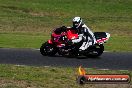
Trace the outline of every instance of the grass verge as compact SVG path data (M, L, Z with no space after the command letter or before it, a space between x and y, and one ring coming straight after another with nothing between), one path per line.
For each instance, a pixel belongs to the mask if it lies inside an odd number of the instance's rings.
M132 43L131 39L132 33L132 8L131 3L132 5L132 0L109 0L111 1L105 0L76 0L76 2L73 0L21 0L0 0L0 47L27 48L37 48L41 46L42 40L46 41L48 37L46 36L50 36L50 32L55 28L63 25L67 26L71 26L72 22L71 21L73 17L78 16L82 16L83 20L94 32L98 31L102 31L109 32L112 36L109 43L107 44L111 46L106 46L106 50L111 51L131 51L132 49ZM26 35L22 33L25 31Z
M131 88L132 86L131 84L87 84L83 86L80 85L76 83L76 78L78 73L77 68L67 67L41 67L27 66L11 65L7 65L1 64L0 67L0 86L2 88L86 88L90 87L91 88L107 88L105 87L113 88L117 88L115 87L122 88ZM132 77L132 71L128 71L110 70L99 70L90 68L86 68L86 71L90 74L130 74Z
M0 47L13 48L40 48L41 44L48 40L49 38L50 40L50 36L46 34L38 33L24 33L26 32L22 33L23 32L19 33L18 32L16 33L12 32L14 33L0 33ZM125 36L111 36L110 40L105 44L104 43L105 47L105 51L119 52L120 51L127 52L132 50L132 38L130 35L129 37Z
M0 0L0 47L11 48L39 48L43 42L49 39L51 30L61 25L71 26L71 19L75 16L81 16L86 24L94 31L105 31L110 33L112 37L108 43L107 42L105 47L107 51L132 51L132 19L132 0L76 0L76 2L73 0ZM79 87L86 88L88 87L93 88L104 88L108 87L113 88L111 87L118 88L130 88L130 86L121 84L111 85L107 84L95 85L88 84L90 85L81 86L77 85L75 81L76 75L76 68L65 68L59 67L61 68L51 67L34 67L24 66L4 65L0 65L0 87L5 88L81 88ZM87 69L89 73L129 73L132 75L132 71L116 71L112 70L108 71L101 71L94 69Z
M37 48L42 45L40 44L47 39L48 39L48 36L45 36L36 34L32 34L26 33L27 34L23 33L24 34L20 33L21 34L17 33L16 34L14 33L4 33L0 34L0 41L1 39L0 44L1 47L12 48Z

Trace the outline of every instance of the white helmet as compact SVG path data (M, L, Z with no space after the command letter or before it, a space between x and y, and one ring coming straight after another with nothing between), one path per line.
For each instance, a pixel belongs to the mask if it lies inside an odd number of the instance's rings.
M82 19L79 17L74 17L73 20L73 27L78 28L79 28L79 27L82 23Z

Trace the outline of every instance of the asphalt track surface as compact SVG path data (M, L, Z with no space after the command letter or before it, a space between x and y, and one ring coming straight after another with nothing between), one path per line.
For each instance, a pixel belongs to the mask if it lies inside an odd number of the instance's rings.
M82 57L76 58L72 58L57 56L53 57L43 56L40 54L39 50L31 49L12 49L0 48L0 64L10 64L21 65L38 66L52 66L73 67L79 67L81 64L84 67L90 68L105 69L110 69L127 70L132 70L132 52L124 52L120 53L114 52L105 52L98 58L88 58Z

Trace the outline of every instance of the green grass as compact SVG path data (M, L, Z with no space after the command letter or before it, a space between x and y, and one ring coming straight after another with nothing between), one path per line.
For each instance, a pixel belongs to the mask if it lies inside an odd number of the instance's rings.
M5 47L12 48L16 47L14 48L40 48L38 47L42 45L40 44L49 38L49 36L40 35L39 33L37 34L23 33L1 33L0 36L0 46Z
M29 66L5 65L1 64L0 67L0 85L1 83L0 88L34 88L89 88L87 87L94 88L107 88L105 87L113 88L117 88L115 87L121 88L125 88L129 87L129 84L87 84L83 86L80 85L76 83L76 78L78 75L78 68L64 67L39 67ZM130 74L132 77L132 72L130 71L125 71L113 70L109 70L103 71L105 70L100 70L89 68L85 68L87 72L87 74L121 74Z
M71 21L73 17L77 16L81 16L86 24L94 31L105 31L111 33L111 38L105 46L105 50L110 51L132 51L132 5L132 0L75 0L20 0L0 0L0 47L11 48L39 48L43 42L50 38L51 29L52 30L55 28L63 25L67 26L71 26ZM0 88L56 88L93 88L108 88L106 87L115 88L129 88L130 86L126 84L100 84L90 84L82 86L76 84L77 68L47 67L18 66L10 65L0 65ZM118 73L129 74L132 76L132 71L120 71L116 70L104 71L99 71L101 70L86 68L87 72L95 74L95 73L100 74L107 73L111 74L112 73Z
M111 46L106 46L107 51L131 51L132 47L131 37L132 35L132 8L131 3L132 5L132 0L80 0L75 0L77 1L71 0L0 0L0 39L0 46L2 47L33 48L38 48L42 44L38 44L43 42L42 37L45 42L50 36L51 31L55 28L63 25L67 26L71 26L72 22L71 21L73 17L77 16L81 16L86 24L94 31L105 31L110 33L112 37L108 43L108 45L110 44ZM22 33L26 33L26 35L24 34ZM34 42L33 40L34 37Z
M41 44L50 38L51 37L47 35L43 35L40 33L34 33L36 34L28 33L1 33L0 36L0 46L2 47L15 48L13 47L18 48L40 48ZM105 44L104 43L105 47L105 51L111 51L115 52L124 51L131 51L132 49L131 44L132 44L131 40L132 42L132 38L131 35L128 39L127 36L112 36L109 41Z
M131 48L132 42L132 36L128 37L129 36L112 36L109 41L105 44L104 43L105 47L105 51L109 51L118 52L127 52L125 51L131 52L132 50L132 46Z
M131 51L132 49L132 44L131 40L132 32L132 6L131 8L132 1L130 0L100 0L75 0L77 1L71 0L9 0L0 0L0 41L0 47L23 48L39 48L42 42L47 40L50 36L51 31L55 28L63 25L67 26L71 26L71 21L74 16L81 16L86 24L94 31L105 31L110 33L112 37L111 38L107 45L109 45L110 46L105 46L107 51Z

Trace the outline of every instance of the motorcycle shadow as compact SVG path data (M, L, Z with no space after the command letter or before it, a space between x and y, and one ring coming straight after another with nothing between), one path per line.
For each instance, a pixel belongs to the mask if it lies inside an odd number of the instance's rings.
M64 55L66 56L58 55L59 54L52 56L48 56L51 57L61 57L69 59L101 59L101 57L97 57L89 56L74 56Z
M84 56L79 56L75 58L80 59L101 59L101 57L96 57L88 56L90 57Z

